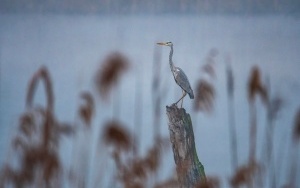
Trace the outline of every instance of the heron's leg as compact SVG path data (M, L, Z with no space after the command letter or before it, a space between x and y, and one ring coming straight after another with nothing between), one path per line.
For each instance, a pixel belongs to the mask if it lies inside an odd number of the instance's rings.
M185 97L186 93L185 91L184 93L180 99L175 103L177 105L178 102Z
M181 108L182 108L184 97L181 99ZM182 92L185 97L186 93L183 89L182 91Z

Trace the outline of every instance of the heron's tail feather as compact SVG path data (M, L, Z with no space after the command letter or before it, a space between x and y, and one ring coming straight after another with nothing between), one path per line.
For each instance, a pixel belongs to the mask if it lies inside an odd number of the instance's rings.
M188 93L190 98L190 99L194 99L194 95L192 89L191 92Z

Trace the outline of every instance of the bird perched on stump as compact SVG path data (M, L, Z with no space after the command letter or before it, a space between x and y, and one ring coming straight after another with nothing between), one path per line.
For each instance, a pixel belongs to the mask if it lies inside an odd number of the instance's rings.
M188 93L190 98L194 100L194 96L193 91L190 85L189 81L187 77L181 68L174 66L172 59L173 53L173 43L171 42L159 42L158 45L169 46L170 48L169 60L170 68L174 78L175 82L182 88L183 94L179 100L175 103L173 104L177 105L178 102L182 100L181 105L182 108L183 100L183 99L186 95Z

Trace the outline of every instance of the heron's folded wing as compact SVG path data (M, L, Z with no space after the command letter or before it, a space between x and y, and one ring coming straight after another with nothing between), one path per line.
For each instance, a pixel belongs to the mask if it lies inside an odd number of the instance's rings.
M192 99L194 97L192 97L193 95L193 90L191 88L189 81L187 77L183 71L182 69L177 67L176 69L175 76L175 80L178 85L185 91L189 94Z

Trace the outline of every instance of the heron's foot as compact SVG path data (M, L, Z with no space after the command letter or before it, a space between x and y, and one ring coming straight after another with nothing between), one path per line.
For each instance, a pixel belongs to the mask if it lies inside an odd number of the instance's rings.
M178 108L182 108L182 102L180 106L178 106L178 102L175 103L173 103L172 106L176 106Z

